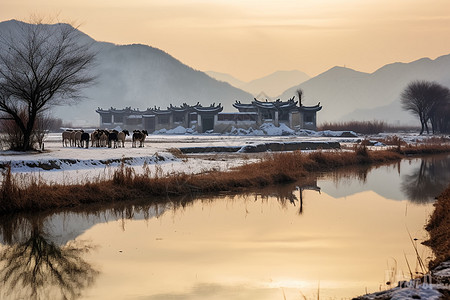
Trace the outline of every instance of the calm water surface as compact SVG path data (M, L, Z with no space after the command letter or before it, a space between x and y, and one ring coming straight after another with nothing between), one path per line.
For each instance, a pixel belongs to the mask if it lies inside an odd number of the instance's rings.
M63 295L70 299L300 299L308 298L333 299L350 298L354 296L387 288L386 281L409 275L405 255L413 272L420 271L409 234L418 239L416 243L424 260L432 254L429 249L420 245L427 235L423 228L433 208L433 199L450 181L450 156L436 156L423 159L405 160L397 164L368 169L347 170L323 175L293 184L281 186L239 196L224 196L208 199L197 199L182 206L171 204L148 206L119 207L80 213L69 212L56 214L11 216L0 220L0 299L58 299Z

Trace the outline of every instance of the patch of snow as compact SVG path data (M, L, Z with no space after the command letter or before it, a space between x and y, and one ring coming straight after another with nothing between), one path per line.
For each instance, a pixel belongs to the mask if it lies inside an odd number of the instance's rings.
M439 291L427 285L421 285L417 288L399 288L392 293L391 296L391 300L399 300L414 299L418 299L439 300L442 295Z
M338 131L327 130L319 132L318 131L319 136L334 137L347 137L351 136L355 137L359 136L353 131Z
M190 128L186 128L182 126L177 126L176 128L168 130L166 129L162 129L154 132L154 134L160 134L158 135L165 134L177 135L190 134L195 134L197 133L194 128L196 127L194 126Z
M265 123L260 126L260 129L266 133L266 134L271 136L275 136L292 135L296 132L283 123L281 123L278 127L271 123Z
M357 298L357 299L364 300L389 299L394 300L408 300L419 299L436 300L441 299L442 295L438 290L439 286L431 284L421 284L414 287L414 281L409 282L405 282L400 284L405 284L404 287L400 286L384 291L365 295Z
M272 136L280 136L295 135L296 131L290 128L286 125L282 123L278 127L271 123L264 123L257 129L253 129L251 126L249 129L237 128L233 126L227 134L231 135L252 136L265 136L263 135Z
M297 129L296 132L297 135L302 136L319 136L319 133L315 131L311 130L303 129Z
M447 261L442 263L433 271L433 275L437 276L446 277L450 277L450 261Z
M374 141L376 142L372 145L375 146L387 146L385 144L377 141Z
M249 129L237 128L233 126L232 127L229 133L227 133L231 135L250 136L260 136L264 135L264 133L263 131L258 129L253 129L251 126Z

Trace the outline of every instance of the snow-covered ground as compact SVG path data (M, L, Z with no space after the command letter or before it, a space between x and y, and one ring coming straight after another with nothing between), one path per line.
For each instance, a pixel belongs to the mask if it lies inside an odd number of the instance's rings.
M144 171L144 165L148 166L152 172L161 171L165 174L173 172L183 171L187 173L198 173L206 170L217 169L224 170L245 163L245 157L225 160L219 154L203 158L198 154L198 158L178 157L171 153L169 149L194 145L199 146L218 145L235 145L240 142L233 139L224 139L220 137L198 136L151 136L147 138L143 148L132 148L130 139L126 141L125 148L103 148L91 147L87 149L75 147L62 147L61 134L50 134L44 143L45 151L24 154L19 152L6 151L0 152L0 163L4 164L9 163L13 173L33 174L49 182L63 182L67 184L86 181L109 176L110 173L124 161L126 165L134 168L137 173Z
M307 130L293 131L288 128L276 127L272 125L258 131L252 130L246 131L240 130L232 131L226 135L210 134L196 134L182 128L158 134L148 135L143 148L132 148L130 137L128 137L124 148L103 148L91 147L87 149L75 147L63 147L61 138L61 134L49 134L44 141L45 151L25 154L20 152L0 151L0 164L4 165L10 163L12 173L33 174L49 182L63 182L67 184L86 181L108 176L123 160L126 165L134 168L137 173L144 171L143 165L148 166L152 172L158 171L167 174L174 172L198 173L214 169L224 170L257 160L260 155L241 153L202 153L185 156L178 155L170 149L188 147L242 147L267 143L326 142L339 142L343 147L352 145L367 137L357 136L354 132L330 131L316 132ZM415 134L401 137L408 141L416 141L419 137ZM384 145L374 141L375 145L383 147ZM385 138L382 134L379 138Z
M356 299L363 300L390 299L395 300L402 300L425 299L429 300L448 299L442 294L450 290L449 282L450 276L450 260L442 263L429 274L421 278L414 280L399 282L397 287L388 290L365 295Z
M75 147L63 147L60 134L49 134L45 141L45 152L24 153L7 151L0 151L0 165L10 164L12 172L16 174L32 174L48 182L53 182L70 184L100 178L107 178L123 161L128 166L132 166L137 173L143 172L146 165L153 173L160 172L167 174L174 172L199 173L214 169L225 170L247 163L258 160L261 154L233 153L204 153L187 155L179 155L176 151L170 150L185 147L242 147L264 143L278 142L282 143L297 142L338 142L349 147L366 138L372 141L376 148L384 148L383 144L377 144L375 140L387 138L386 134L375 136L358 136L351 132L334 132L328 131L322 132L304 131L281 135L255 135L255 132L236 132L225 135L207 134L194 134L180 130L147 136L144 148L132 148L130 137L126 140L125 148L104 148L90 147L86 149ZM433 283L433 287L427 284L420 284L413 287L407 283L388 292L365 295L362 299L378 299L385 296L394 299L437 299L441 296L437 289L449 287ZM420 142L428 138L415 134L404 134L400 137L407 142L412 143ZM448 278L450 264L437 274Z
M124 160L125 164L134 168L138 172L142 172L144 164L148 166L152 172L161 171L165 174L176 172L197 173L214 169L225 170L258 159L253 156L242 154L209 153L208 155L200 154L185 156L174 155L170 149L186 147L209 147L213 146L230 147L241 147L270 142L325 141L335 140L337 138L323 137L324 133L320 134L305 131L304 136L291 135L275 136L286 130L275 127L267 130L268 134L259 136L246 132L226 135L206 134L192 134L178 130L161 134L149 135L146 139L144 148L132 148L130 136L126 139L125 148L103 148L91 147L87 149L75 147L63 147L61 134L49 134L46 138L44 144L45 151L24 154L19 152L5 151L0 152L0 164L10 163L13 173L24 173L36 175L47 181L71 183L80 182L106 176ZM335 131L331 136L342 134Z

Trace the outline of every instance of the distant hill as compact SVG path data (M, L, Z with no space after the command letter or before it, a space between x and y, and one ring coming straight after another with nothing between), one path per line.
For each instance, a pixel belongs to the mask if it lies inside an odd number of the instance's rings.
M228 74L211 71L205 72L212 77L218 80L230 83L232 85L245 91L250 93L255 96L263 92L273 98L280 94L288 88L294 85L297 85L311 78L308 75L298 70L294 70L290 71L278 71L263 77L248 82L244 82Z
M231 75L224 73L217 72L213 71L206 71L205 73L211 77L219 81L226 82L235 87L240 88L240 87L245 85L247 83L236 78Z
M395 63L384 66L371 74L340 67L335 67L301 84L292 87L280 95L280 99L287 99L295 95L298 88L302 88L304 92L304 105L313 105L320 101L323 108L318 114L319 122L350 120L382 120L392 123L401 123L405 124L415 122L415 117L402 110L399 102L400 94L409 83L414 80L423 80L436 81L450 88L450 55L445 55L432 60L428 58L424 58L408 63Z
M253 97L249 94L224 82L220 82L199 71L193 69L159 49L144 45L119 45L97 42L80 31L80 42L90 42L98 54L96 68L92 71L99 75L96 84L84 91L87 99L76 105L55 107L53 111L55 116L76 124L81 124L85 123L94 125L98 124L99 117L95 111L98 107L105 108L115 107L122 108L129 106L143 110L155 106L165 110L169 104L178 105L183 103L208 105L221 102L225 111L235 111L231 104L236 100L250 101ZM17 27L23 23L13 20L0 23L0 35L17 32ZM50 26L70 26L66 24L49 25Z

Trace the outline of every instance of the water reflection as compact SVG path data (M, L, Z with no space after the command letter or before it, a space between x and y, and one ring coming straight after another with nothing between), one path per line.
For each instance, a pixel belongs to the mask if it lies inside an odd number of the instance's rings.
M44 223L44 218L35 215L29 216L19 218L12 216L3 218L0 226L0 230L6 244L0 251L0 279L2 283L2 293L13 299L74 299L80 296L83 290L94 283L94 279L99 273L82 257L94 248L87 242L73 240L63 245L59 245L52 241L50 236L45 232Z
M450 181L450 159L443 159L439 157L431 157L420 160L420 166L415 168L410 174L406 174L402 176L401 190L403 191L410 201L418 203L424 203L433 201L440 191L444 190Z
M373 166L360 166L342 169L330 173L324 174L318 178L318 184L324 192L336 197L347 197L367 190L371 190L380 195L388 199L395 200L407 200L414 203L431 203L439 193L444 190L450 181L450 157L448 154L425 157L417 159L403 160L399 162L387 165Z
M279 202L282 207L286 208L287 205L299 206L298 213L300 216L303 212L303 203L305 199L305 191L315 191L320 193L321 189L317 184L317 176L311 176L311 177L303 179L295 183L272 186L261 190L255 194L255 201L257 201L259 196L262 200L266 200L270 198L275 198Z
M384 281L386 259L393 257L399 261L399 270L408 270L400 263L406 254L411 263L416 256L405 226L415 238L423 238L423 226L433 205L406 205L409 213L405 214L405 202L391 200L404 200L409 197L404 189L415 190L411 185L440 187L435 182L448 182L449 156L443 158L404 161L386 166L345 169L335 173L304 178L298 182L251 191L244 195L227 195L213 198L172 200L168 203L150 204L146 201L98 207L69 212L39 215L1 216L0 224L0 271L0 298L43 299L66 298L113 299L165 299L169 298L196 299L265 299L297 299L300 292L311 298L319 298L316 294L320 281L320 295L325 298L348 297L363 293L365 287L374 292ZM89 253L89 259L102 268L102 274L86 260ZM98 251L92 251L94 245L98 245ZM93 243L81 242L86 238Z

